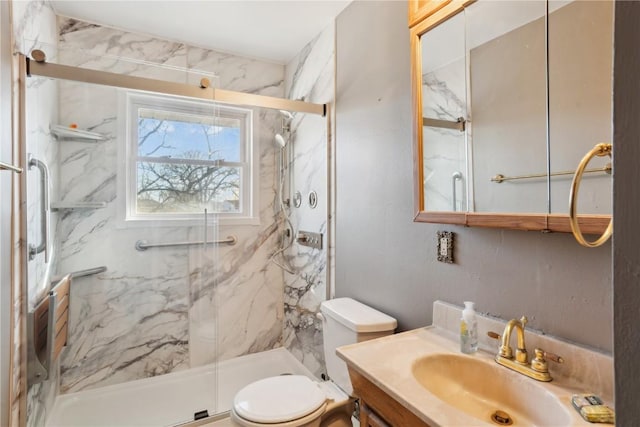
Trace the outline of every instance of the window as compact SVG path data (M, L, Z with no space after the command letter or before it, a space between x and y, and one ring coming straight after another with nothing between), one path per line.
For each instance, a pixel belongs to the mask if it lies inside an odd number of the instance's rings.
M127 98L127 193L126 220L199 220L204 210L218 214L221 221L234 219L241 223L255 223L253 185L257 164L253 158L254 150L252 140L252 110L223 106L209 102L198 102L174 97L128 93Z

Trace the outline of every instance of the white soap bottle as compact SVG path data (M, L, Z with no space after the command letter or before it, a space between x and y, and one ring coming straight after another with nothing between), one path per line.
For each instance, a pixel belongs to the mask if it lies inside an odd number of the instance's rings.
M461 352L467 354L471 354L477 351L478 347L478 337L476 313L474 309L474 302L464 301L465 308L463 309L460 327L460 342Z

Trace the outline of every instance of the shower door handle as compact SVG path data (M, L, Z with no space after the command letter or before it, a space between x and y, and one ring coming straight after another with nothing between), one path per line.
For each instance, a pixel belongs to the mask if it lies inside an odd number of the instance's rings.
M28 247L29 256L29 260L33 260L37 254L44 252L45 256L45 263L49 263L49 247L50 212L49 193L49 170L46 164L29 154L28 164L28 168L37 167L40 172L40 183L41 191L40 195L41 229L41 240L39 245L30 244Z

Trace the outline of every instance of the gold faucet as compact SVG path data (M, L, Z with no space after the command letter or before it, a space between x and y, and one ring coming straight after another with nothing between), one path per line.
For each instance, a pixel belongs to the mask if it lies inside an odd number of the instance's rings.
M525 344L525 326L528 320L524 315L520 320L516 319L510 320L507 324L502 335L500 348L495 360L499 364L536 380L547 382L552 380L545 357L559 363L563 363L563 359L560 357L551 353L547 353L540 349L535 348L535 357L529 365L528 355ZM517 345L515 359L510 344L511 336L514 329L516 330L517 338ZM492 331L487 334L493 338L499 338L500 336Z

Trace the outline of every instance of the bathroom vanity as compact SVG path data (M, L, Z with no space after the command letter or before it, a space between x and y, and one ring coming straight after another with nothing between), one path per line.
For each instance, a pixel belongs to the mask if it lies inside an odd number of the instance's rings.
M404 426L427 426L429 425L404 406L397 400L390 398L389 394L374 383L354 368L350 368L349 372L355 395L359 396L360 400L360 426L365 427L382 427L391 425Z
M354 392L361 400L361 426L386 426L506 425L499 421L506 417L516 425L590 426L571 406L571 395L589 393L598 395L613 408L613 362L610 356L570 344L526 330L525 334L530 354L537 347L562 355L565 362L561 364L550 364L552 382L540 382L494 363L499 343L486 335L488 331L504 331L505 321L479 316L480 350L471 356L460 353L456 332L460 317L460 308L439 301L434 304L434 325L374 340L338 348L337 353L348 365Z

